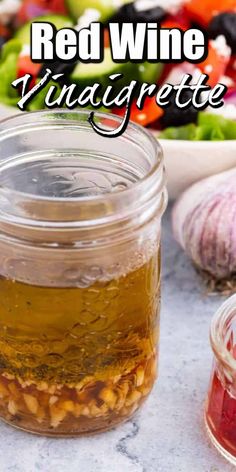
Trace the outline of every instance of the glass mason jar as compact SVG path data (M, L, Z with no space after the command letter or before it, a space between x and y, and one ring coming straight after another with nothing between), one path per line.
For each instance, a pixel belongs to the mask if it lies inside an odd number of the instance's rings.
M36 433L51 435L74 435L105 430L126 419L140 406L151 390L156 376L160 294L160 237L161 217L166 206L166 196L161 149L155 139L141 127L131 124L123 136L113 139L101 137L94 132L88 122L88 111L60 111L21 114L2 123L0 133L0 356L0 417L15 426ZM113 128L120 124L120 118L111 115L97 114L97 119L102 127Z
M236 294L226 301L218 311L212 321L210 338L213 351L215 356L212 376L206 406L206 415L205 415L207 430L213 443L221 453L231 462L236 466Z

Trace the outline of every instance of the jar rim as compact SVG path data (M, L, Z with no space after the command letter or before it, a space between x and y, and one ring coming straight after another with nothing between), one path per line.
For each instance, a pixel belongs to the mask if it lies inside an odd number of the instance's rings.
M150 142L153 150L153 155L155 160L153 165L146 175L138 180L129 187L125 189L119 190L112 194L108 192L101 195L96 195L80 197L65 197L67 198L57 197L58 201L77 202L83 203L82 202L91 201L102 202L108 198L115 199L122 195L122 196L126 197L135 189L141 188L144 183L147 184L160 169L163 165L163 161L164 161L162 148L158 140L154 137L152 133L140 125L130 121L124 136L127 135L127 131L134 130L140 133ZM42 116L48 117L52 115L58 115L59 116L64 114L73 115L83 115L89 117L91 110L78 109L74 110L59 109L57 110L42 110L30 112L25 112L6 118L1 121L0 142L5 139L11 130L16 131L17 127L9 128L9 124L14 124L15 120L21 120L25 117L30 115L33 122L35 117L36 127L37 125L37 117ZM96 110L96 118L113 119L120 122L123 120L120 116L111 113L97 112ZM48 197L34 195L32 199L43 200L49 200ZM14 191L15 196L18 194L32 197L32 195L26 192ZM166 183L163 180L159 190L160 192ZM88 129L90 129L92 125L88 124ZM109 139L120 139L119 138L106 138ZM1 128L6 125L5 129ZM33 123L31 127L35 127ZM0 172L1 170L1 162L0 164ZM20 128L25 127L21 125Z
M212 348L217 360L226 367L232 371L236 374L236 360L228 349L226 341L226 336L231 325L233 320L236 319L236 294L234 294L224 302L216 312L212 319L211 323L210 332L210 339Z
M124 222L134 215L146 213L149 220L151 214L162 216L167 205L167 196L165 188L165 177L162 148L156 138L147 130L137 124L130 122L124 134L116 138L122 147L122 152L115 149L114 155L118 160L124 153L124 146L129 144L127 161L137 173L137 178L128 186L113 192L106 189L99 194L64 196L36 194L1 185L0 190L3 201L7 201L3 212L0 207L0 223L45 230L50 229L58 230L83 228L87 229L91 226L101 227L105 225L112 225L119 220ZM96 134L88 121L90 110L78 109L74 110L58 109L22 113L6 119L1 122L0 131L0 143L5 141L14 139L18 136L25 137L29 132L33 134L44 130L56 132L61 129L65 132L75 132L78 128L84 137L87 132ZM112 139L98 136L97 148L91 152L91 156L96 159L103 157L108 158L112 156L111 151L104 151L106 147L104 139ZM96 112L96 118L102 121L110 130L113 124L121 123L122 118L113 114ZM21 155L14 154L0 160L0 173L7 169L14 164ZM45 218L45 207L47 211L50 205L52 209L51 214L60 214L57 219ZM135 166L135 153L139 151L139 157L142 161L142 167ZM54 140L51 146L51 153L61 152L60 143L58 150L54 145ZM62 150L65 155L69 153L70 145L65 144ZM37 204L37 212L32 215L28 210ZM71 152L84 149L76 144ZM40 143L34 154L41 153ZM63 205L63 217L58 210ZM139 225L143 224L144 220L139 219ZM132 159L128 154L129 149L132 153ZM99 140L102 145L99 152ZM78 212L78 204L80 209L85 210ZM140 176L140 168L144 174ZM89 146L91 141L87 140ZM42 146L43 152L46 148ZM86 149L87 154L90 148Z

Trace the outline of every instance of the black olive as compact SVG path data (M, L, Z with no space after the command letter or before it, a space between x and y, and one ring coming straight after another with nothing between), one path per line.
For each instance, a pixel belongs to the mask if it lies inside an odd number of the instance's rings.
M191 123L196 123L198 115L198 111L192 105L186 109L180 109L176 106L175 102L175 98L176 94L173 94L170 99L170 103L168 107L164 109L164 114L161 119L161 124L163 128L171 126L180 126L185 125ZM192 98L194 92L190 90L184 90L181 95L181 102L187 102L189 98Z
M159 7L159 6L147 9L148 10L139 10L136 5L136 2L124 5L123 5L113 17L108 22L117 22L121 23L130 22L136 23L141 22L157 22L163 19L167 15L163 8Z
M51 63L43 64L38 76L42 77L46 74L46 70L49 69L54 73L52 74L64 74L64 77L60 80L58 82L63 84L69 82L69 77L70 75L73 71L77 63L78 62L70 63L65 63L58 61L56 61Z
M6 41L6 38L0 36L0 50L1 50Z
M223 13L218 15L213 18L209 26L209 31L210 37L214 39L218 36L220 35L224 35L228 44L232 50L232 54L236 54L236 13L230 12L226 13Z

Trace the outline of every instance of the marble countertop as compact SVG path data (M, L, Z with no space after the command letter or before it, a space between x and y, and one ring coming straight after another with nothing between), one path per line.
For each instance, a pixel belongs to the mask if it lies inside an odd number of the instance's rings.
M168 211L165 217L163 236L163 295L161 333L160 376L152 394L140 413L133 419L109 433L91 437L76 439L51 439L38 437L17 431L2 423L0 425L0 442L1 446L0 465L0 472L95 472L232 472L236 469L228 464L211 445L204 430L203 417L203 407L208 385L212 356L208 339L209 326L212 315L223 300L219 297L207 297L204 292L204 285L188 260L172 238Z

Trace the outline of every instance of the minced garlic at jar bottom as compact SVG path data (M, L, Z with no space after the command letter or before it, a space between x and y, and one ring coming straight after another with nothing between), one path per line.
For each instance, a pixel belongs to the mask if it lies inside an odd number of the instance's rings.
M9 422L13 422L15 426L32 431L46 432L50 434L50 430L57 430L59 435L67 434L69 428L70 433L86 432L89 426L93 431L105 429L112 423L116 423L134 413L151 390L156 376L156 365L154 356L148 359L144 365L140 364L130 372L110 378L106 381L95 381L88 377L84 381L72 387L54 384L50 385L43 381L36 384L30 381L26 382L7 373L3 374L0 379L0 414Z
M129 417L140 405L152 389L156 375L157 346L159 326L160 270L159 256L156 252L149 260L137 269L119 278L104 282L98 282L86 288L62 288L33 286L4 278L0 278L0 292L4 294L0 306L0 416L15 426L35 433L61 436L82 434L104 430Z

